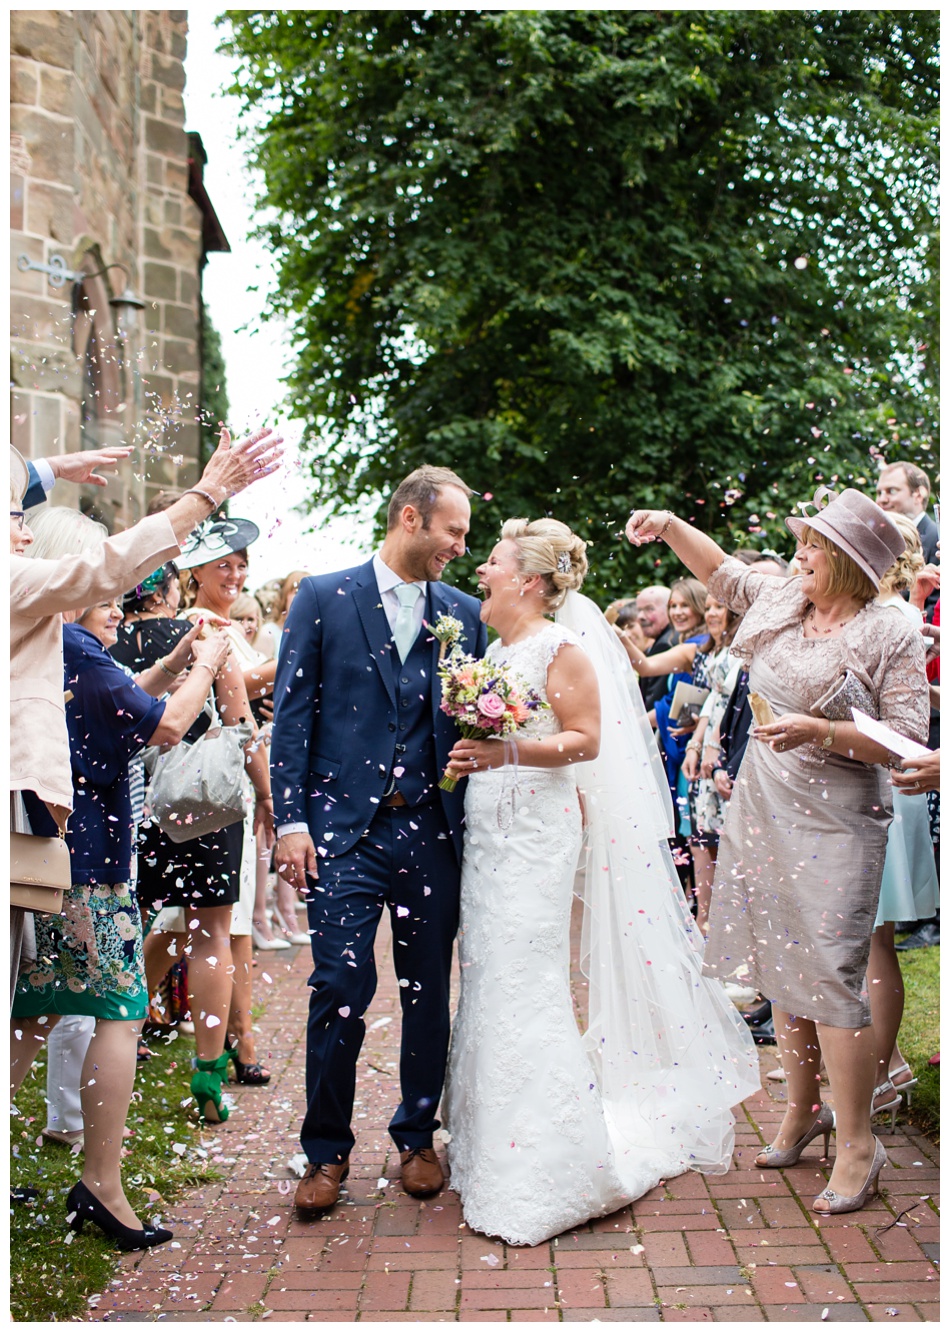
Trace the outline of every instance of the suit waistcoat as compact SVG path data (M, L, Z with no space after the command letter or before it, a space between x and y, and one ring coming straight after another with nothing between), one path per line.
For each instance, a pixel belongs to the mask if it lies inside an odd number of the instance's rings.
M405 661L400 663L398 651L393 648L390 657L396 700L396 751L393 766L394 789L402 794L410 806L435 799L440 778L436 756L432 720L432 653L428 633L423 629L418 634Z

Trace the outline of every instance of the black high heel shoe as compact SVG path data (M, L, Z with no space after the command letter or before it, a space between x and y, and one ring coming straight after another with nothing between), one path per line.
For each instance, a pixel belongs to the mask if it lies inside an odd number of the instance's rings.
M81 1180L74 1185L67 1198L67 1224L77 1233L81 1232L84 1222L90 1220L122 1249L126 1251L145 1249L171 1240L174 1233L159 1227L147 1227L137 1230L122 1224L92 1193Z
M225 1053L234 1063L237 1082L244 1085L265 1085L271 1081L271 1072L266 1072L260 1062L250 1063L244 1063L238 1057L238 1047L236 1042L232 1042L230 1037L225 1038Z

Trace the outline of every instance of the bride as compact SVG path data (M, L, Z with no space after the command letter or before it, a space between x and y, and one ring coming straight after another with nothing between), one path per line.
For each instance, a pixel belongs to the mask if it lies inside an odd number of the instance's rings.
M559 521L511 519L478 576L484 599L480 617L500 635L487 651L489 659L507 666L548 702L510 741L459 740L451 752L450 776L469 776L461 896L461 996L452 1038L445 1105L452 1179L471 1229L529 1246L630 1203L663 1180L691 1168L721 1174L729 1168L734 1138L733 1107L760 1087L755 1048L747 1028L719 983L702 977L702 940L686 907L667 845L673 815L662 765L638 692L628 690L628 659L597 607L578 592L587 569L585 543ZM589 981L589 1027L582 1037L575 1020L570 985L569 916L580 854L584 888L582 967Z

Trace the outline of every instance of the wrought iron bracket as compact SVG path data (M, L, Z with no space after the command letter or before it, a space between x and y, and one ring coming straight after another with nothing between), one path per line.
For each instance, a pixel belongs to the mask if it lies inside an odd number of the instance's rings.
M88 275L83 272L75 272L67 268L65 259L59 255L51 255L49 264L36 263L26 254L19 254L16 267L22 272L35 271L46 273L49 277L50 285L60 289L68 282L79 282Z

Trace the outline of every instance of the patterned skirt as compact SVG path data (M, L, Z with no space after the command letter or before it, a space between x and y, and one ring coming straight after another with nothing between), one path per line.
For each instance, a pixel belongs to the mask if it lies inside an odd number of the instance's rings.
M36 958L23 962L16 985L12 1014L13 1018L55 1014L87 1015L110 1020L140 1020L146 1016L147 1000L142 943L142 926L136 894L128 883L113 884L74 884L64 896L64 910L60 916L34 916Z

